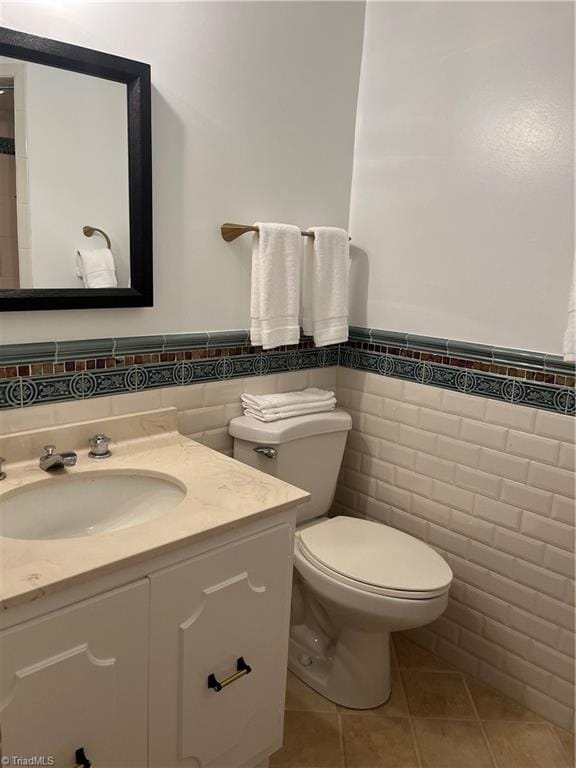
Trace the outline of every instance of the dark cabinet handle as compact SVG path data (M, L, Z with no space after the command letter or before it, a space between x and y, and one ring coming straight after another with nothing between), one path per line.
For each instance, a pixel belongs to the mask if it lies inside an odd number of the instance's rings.
M208 688L212 689L216 692L220 692L225 687L251 672L252 668L246 663L243 657L239 657L237 660L237 671L221 681L217 681L215 674L211 673L208 677Z
M76 763L74 768L91 768L91 762L86 756L83 746L75 751L75 763Z

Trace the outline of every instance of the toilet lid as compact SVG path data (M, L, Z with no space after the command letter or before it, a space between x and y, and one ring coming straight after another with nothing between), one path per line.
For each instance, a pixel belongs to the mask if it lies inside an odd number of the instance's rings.
M448 588L452 580L452 573L447 563L431 547L415 538L396 529L375 522L340 516L303 529L299 533L300 546L311 558L330 570L355 581L368 585L401 592L440 593Z

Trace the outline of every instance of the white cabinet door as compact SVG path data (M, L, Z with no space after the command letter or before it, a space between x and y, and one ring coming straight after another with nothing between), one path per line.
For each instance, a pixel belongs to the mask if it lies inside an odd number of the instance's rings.
M279 749L282 740L292 564L292 539L290 526L286 524L220 548L151 577L150 768L173 768L178 765L198 768L237 768L254 763ZM235 672L241 657L252 670L218 692L207 687L210 674L220 681Z
M57 768L73 768L77 749L83 748L94 768L144 768L147 764L147 733L149 582L145 580L25 623L0 633L0 721L3 756L29 758L36 756L52 757Z

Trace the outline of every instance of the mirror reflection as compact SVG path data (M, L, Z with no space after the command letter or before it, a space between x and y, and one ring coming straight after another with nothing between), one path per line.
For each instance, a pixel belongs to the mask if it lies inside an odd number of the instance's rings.
M0 56L0 289L130 288L130 237L127 98L126 84L61 69Z

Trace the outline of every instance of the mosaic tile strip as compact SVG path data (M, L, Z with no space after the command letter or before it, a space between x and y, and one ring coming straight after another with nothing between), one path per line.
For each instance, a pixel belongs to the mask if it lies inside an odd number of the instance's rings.
M354 341L340 347L340 366L416 382L460 392L570 415L576 415L576 401L573 383L570 387L523 378L507 375L505 371L496 373L471 366L454 365L452 358L395 347L384 347L361 341Z
M146 355L127 355L123 357L49 364L54 367L62 365L66 370L34 373L35 365L18 366L21 375L0 380L0 409L4 409L135 392L163 387L186 386L198 383L333 366L338 365L339 345L317 349L306 339L299 346L267 352L254 348L235 347L231 348L188 350L175 353L153 353Z
M507 375L525 377L520 373L513 373L513 370L521 371L544 372L549 375L557 374L574 379L576 375L576 363L564 361L562 357L538 352L506 348L433 337L422 336L369 328L351 326L350 331L350 342L361 342L374 345L373 349L379 350L392 348L409 351L413 356L417 353L427 353L441 357L450 364L467 367L473 362L479 364L484 363L492 366L490 372L502 374L502 369L510 369ZM557 383L552 380L547 383Z
M201 333L94 339L0 346L0 409L73 399L95 397L148 389L342 364L350 367L561 413L574 413L575 364L565 362L558 356L360 327L350 327L350 341L345 345L316 349L311 338L303 337L299 345L266 352L250 346L248 330L238 330Z

